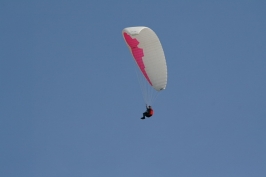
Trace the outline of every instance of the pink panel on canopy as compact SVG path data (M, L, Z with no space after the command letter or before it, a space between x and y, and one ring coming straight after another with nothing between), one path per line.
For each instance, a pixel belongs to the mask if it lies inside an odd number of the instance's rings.
M131 38L131 36L126 33L124 33L124 37L128 45L130 46L133 56L139 67L144 76L150 84L151 86L152 84L145 70L145 66L142 58L144 55L143 49L138 47L139 41L137 39L133 38Z

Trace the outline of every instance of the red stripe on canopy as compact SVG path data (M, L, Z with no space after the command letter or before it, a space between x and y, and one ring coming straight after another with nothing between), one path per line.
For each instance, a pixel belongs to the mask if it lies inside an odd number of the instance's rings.
M139 67L144 76L150 84L151 86L152 84L145 70L145 66L142 58L144 55L143 49L138 47L139 41L137 39L133 38L131 38L131 36L126 33L124 33L124 37L127 43L130 47L134 58L137 63L137 64Z

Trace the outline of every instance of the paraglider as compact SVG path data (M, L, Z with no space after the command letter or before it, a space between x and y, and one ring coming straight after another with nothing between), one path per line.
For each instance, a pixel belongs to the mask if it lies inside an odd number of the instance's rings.
M123 37L136 63L138 68L138 77L144 99L145 103L150 106L155 100L159 92L165 89L167 84L167 67L164 52L161 44L159 39L153 30L147 27L140 26L138 27L130 27L123 29L122 34ZM153 113L147 116L145 117L150 117ZM149 107L147 107L147 112Z
M153 110L151 106L147 106L146 104L146 112L143 113L143 117L140 119L145 119L145 117L146 117L150 118L153 114Z

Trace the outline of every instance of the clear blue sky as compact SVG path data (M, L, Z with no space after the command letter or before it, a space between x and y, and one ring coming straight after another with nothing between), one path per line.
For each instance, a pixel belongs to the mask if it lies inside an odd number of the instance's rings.
M266 1L261 0L203 1L147 1L126 1L76 0L71 1L41 0L14 1L0 0L0 177L100 177L109 176L124 177L265 177L266 173L266 21ZM130 26L148 26L156 32L160 39L164 49L168 66L168 84L166 90L161 93L154 106L155 114L150 120L139 120L145 108L136 76L134 63L121 34L122 29Z

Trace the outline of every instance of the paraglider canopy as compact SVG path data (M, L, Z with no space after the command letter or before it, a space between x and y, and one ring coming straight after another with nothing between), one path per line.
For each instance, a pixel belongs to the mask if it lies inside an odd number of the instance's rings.
M160 91L165 89L167 84L167 69L165 57L163 49L158 37L157 36L154 31L147 27L141 26L137 27L130 27L123 29L122 34L123 37L142 75L145 79L149 86L156 90L156 91ZM144 94L148 94L144 90Z

